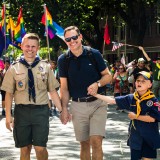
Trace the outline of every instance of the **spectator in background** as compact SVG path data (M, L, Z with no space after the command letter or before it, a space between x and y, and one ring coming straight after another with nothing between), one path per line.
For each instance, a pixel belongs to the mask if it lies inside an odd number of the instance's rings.
M115 97L128 94L129 93L128 80L128 76L125 66L122 64L121 64L118 69L118 71L114 74L113 78L114 86L114 97ZM117 106L116 110L120 110L119 109Z
M0 88L1 88L2 83L4 76L3 71L4 73L3 69L4 71L4 61L2 60L0 60ZM2 106L2 116L5 116L5 107L4 103L5 97L4 91L0 89L1 92Z
M150 72L145 66L145 62L144 58L139 58L138 61L137 66L136 66L131 74L132 75L133 73L134 79L136 78L135 77L137 74L138 73L142 71ZM135 79L134 81L135 83Z
M3 90L1 90L2 102L2 115L5 116L5 96L6 92ZM10 61L9 60L5 60L4 67L4 68L1 74L2 78L2 80L3 82L3 79L5 75L5 74L8 69L10 65ZM12 109L11 112L12 114ZM2 83L2 82L1 82L1 83Z
M134 91L134 78L132 73L135 68L137 64L136 60L134 60L133 62L132 60L131 66L127 68L128 80L130 93L133 93Z
M159 55L156 59L156 63L154 63L145 51L143 47L139 46L139 48L143 53L145 57L151 66L152 70L153 78L153 84L152 89L156 97L158 98L158 99L160 103L160 57Z

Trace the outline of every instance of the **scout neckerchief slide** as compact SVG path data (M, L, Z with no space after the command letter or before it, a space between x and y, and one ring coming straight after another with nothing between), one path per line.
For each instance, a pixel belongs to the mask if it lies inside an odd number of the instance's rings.
M33 100L33 102L36 103L36 96L34 82L34 77L32 72L32 68L33 68L39 63L40 59L37 55L34 61L31 65L27 63L25 59L24 60L24 56L21 56L19 62L26 66L27 69L28 67L28 88L29 100L30 102L32 98Z

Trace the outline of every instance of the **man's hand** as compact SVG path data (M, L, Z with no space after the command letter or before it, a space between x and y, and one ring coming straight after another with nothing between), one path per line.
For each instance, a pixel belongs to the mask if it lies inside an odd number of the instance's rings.
M90 95L94 95L97 94L98 88L98 83L94 82L96 83L91 84L87 89L88 93L86 94Z
M14 121L12 117L11 116L7 117L9 116L6 116L6 128L12 132L12 128L14 128Z
M68 111L67 109L63 109L60 115L60 117L62 124L65 124L63 125L67 124L67 122L71 121L71 116Z

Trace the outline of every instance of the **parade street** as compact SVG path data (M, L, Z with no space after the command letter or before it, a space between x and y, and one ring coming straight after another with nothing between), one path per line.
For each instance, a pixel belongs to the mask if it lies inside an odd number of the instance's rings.
M127 139L127 135L129 120L127 116L127 113L121 112L119 112L115 110L116 106L113 106L113 105L108 107L108 117L106 127L106 137L103 142L104 158L104 160L129 160L130 158L130 152L129 148L126 144ZM76 142L73 130L72 124L71 122L66 125L62 125L59 119L55 116L51 117L50 118L50 132L48 144L49 160L80 160L79 155L80 149L79 144L80 143ZM14 145L13 137L12 136L12 132L8 131L5 127L5 117L0 116L0 160L19 160L19 149L15 148ZM34 149L32 149L31 160L36 160ZM158 153L158 159L160 160L160 153Z

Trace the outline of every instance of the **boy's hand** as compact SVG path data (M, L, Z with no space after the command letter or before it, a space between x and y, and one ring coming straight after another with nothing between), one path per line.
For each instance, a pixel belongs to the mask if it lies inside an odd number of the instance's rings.
M129 112L128 115L128 117L132 120L136 119L136 114L133 112Z

